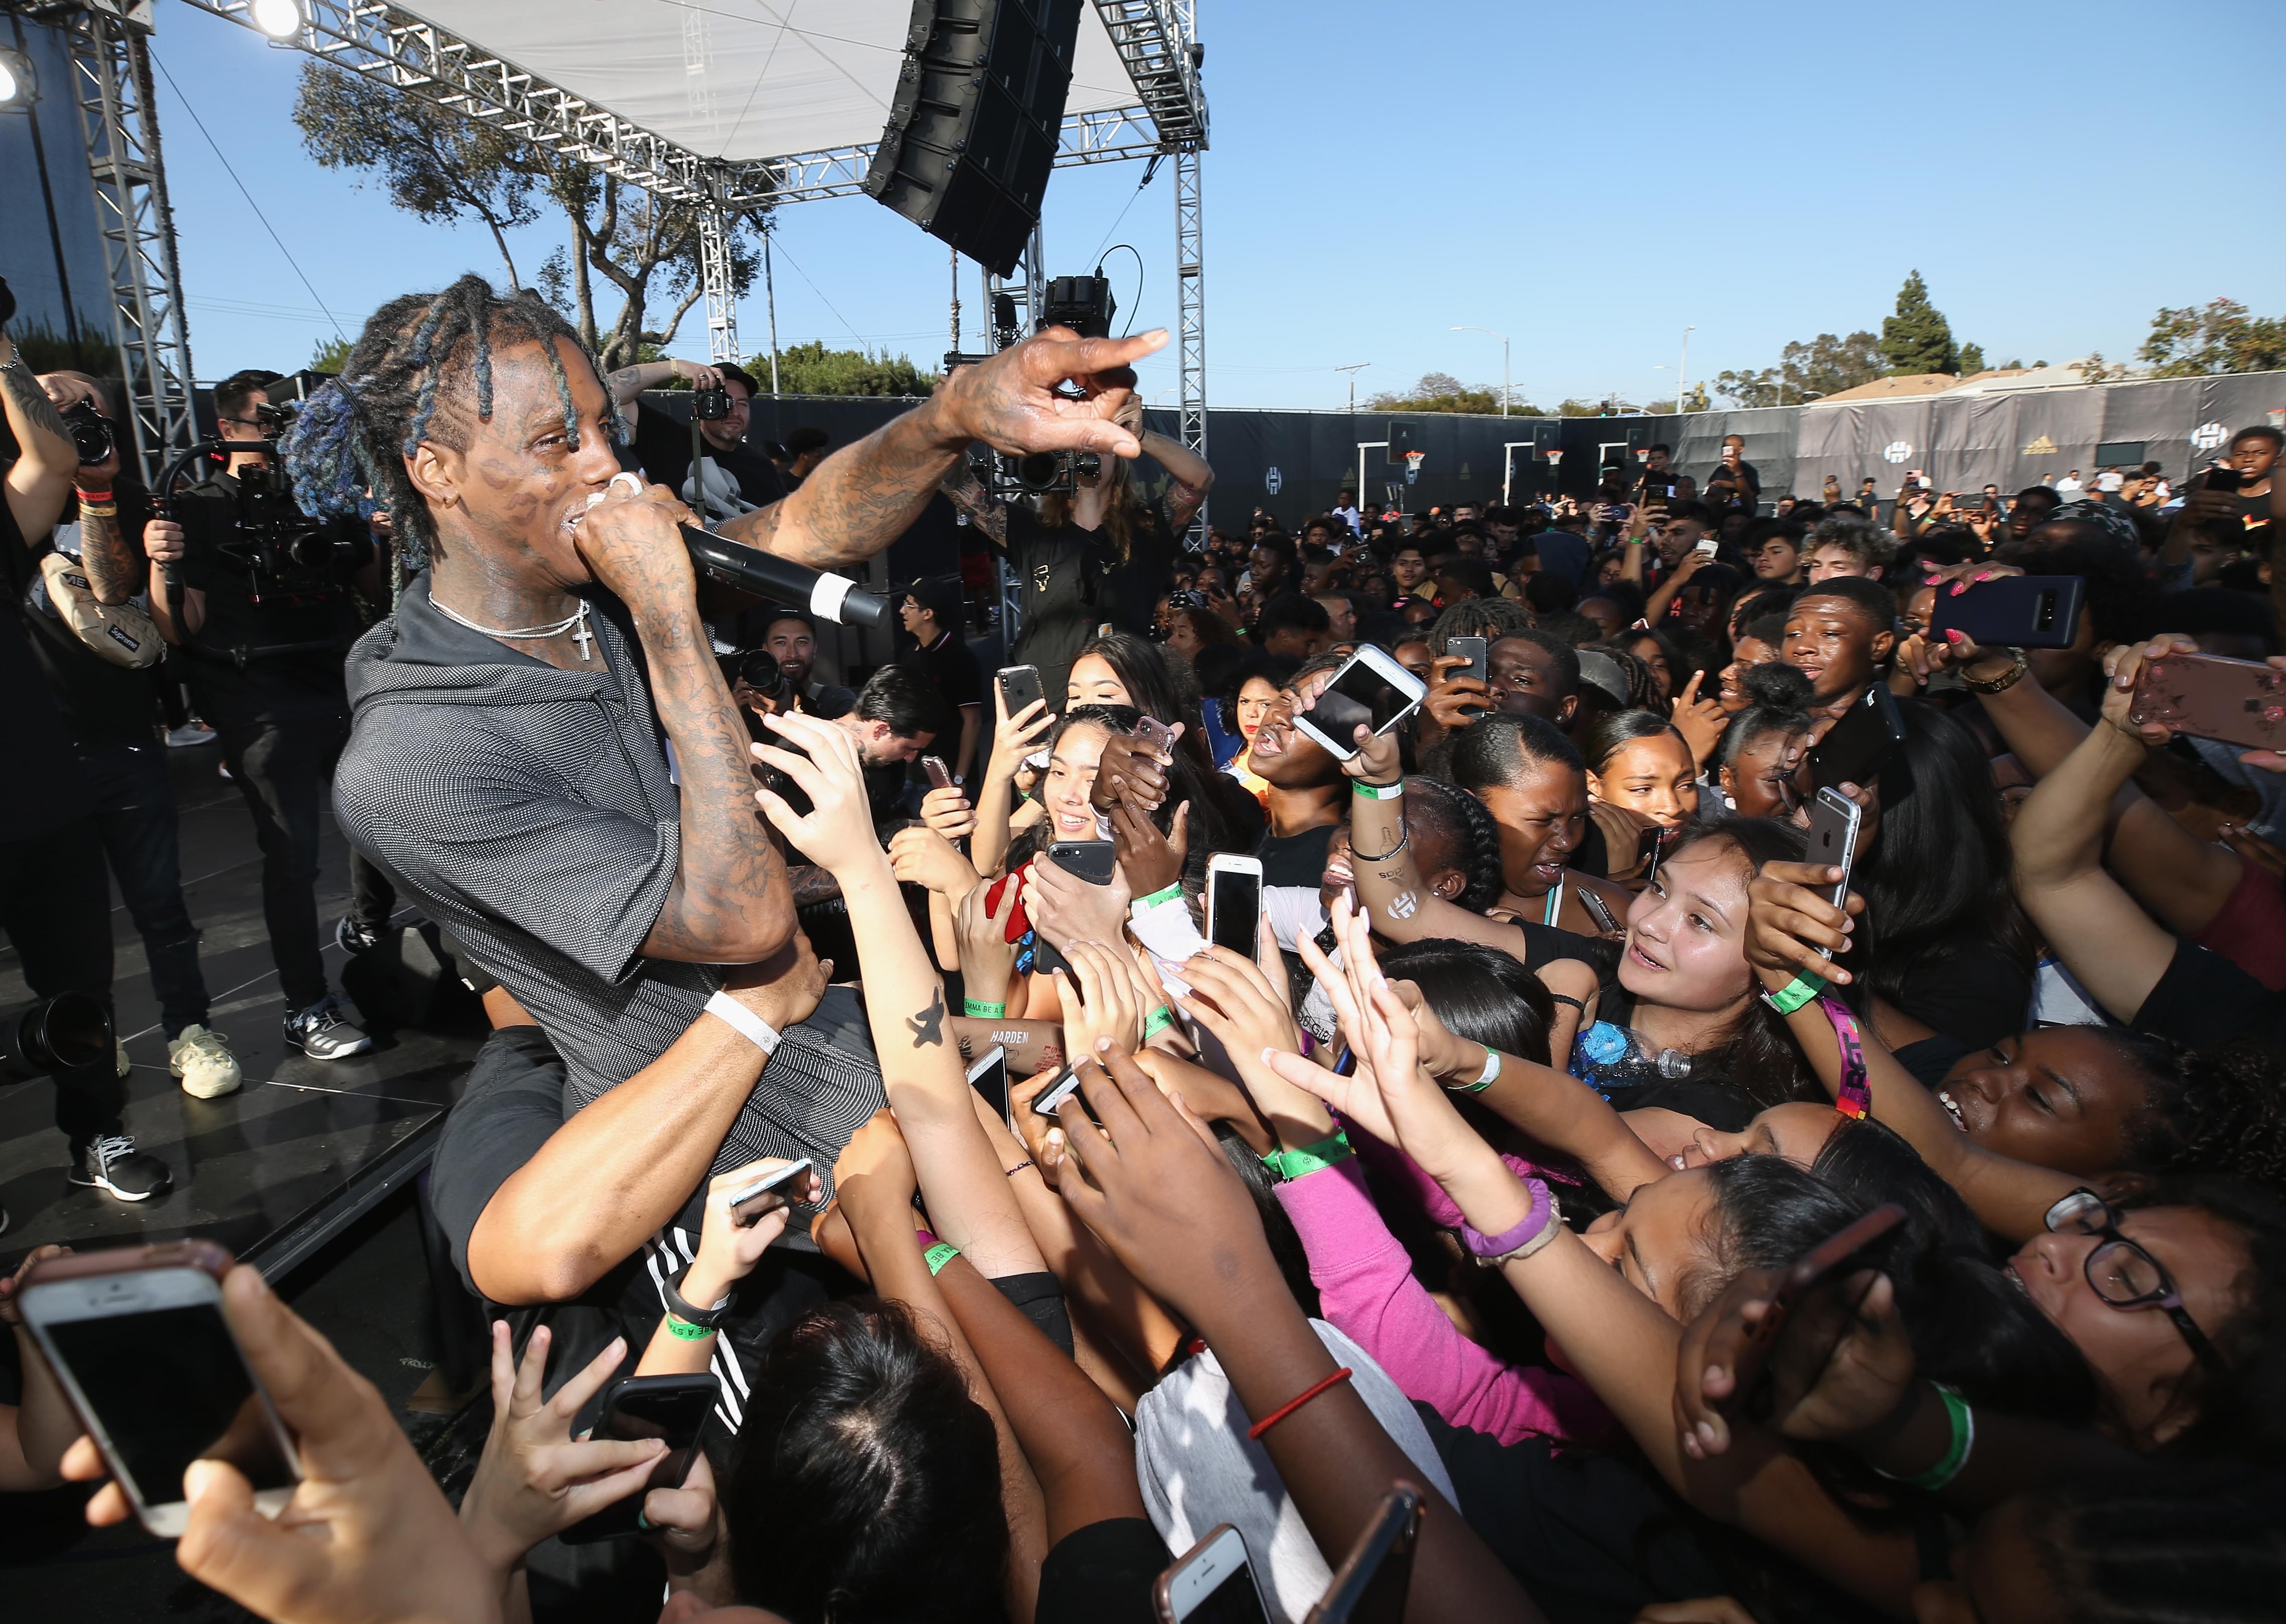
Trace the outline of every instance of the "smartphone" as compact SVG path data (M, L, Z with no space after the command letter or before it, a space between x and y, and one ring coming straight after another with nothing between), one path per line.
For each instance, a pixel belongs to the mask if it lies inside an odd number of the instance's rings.
M1426 690L1421 681L1376 645L1361 645L1320 694L1312 706L1295 718L1297 727L1344 761L1357 754L1353 731L1360 725L1368 726L1375 734L1385 733L1417 708Z
M1108 840L1060 840L1052 843L1046 854L1046 859L1089 883L1100 886L1110 884L1115 870L1115 845ZM1059 969L1069 970L1068 961L1046 938L1036 934L1032 969L1037 974L1048 974Z
M1030 1108L1034 1115L1053 1118L1057 1109L1065 1100L1076 1098L1085 1111L1086 1107L1084 1098L1077 1094L1080 1082L1076 1067L1069 1067L1048 1087L1035 1095Z
M1939 594L1931 619L1930 637L1935 642L1948 630L1959 630L1986 648L2068 648L2075 642L2085 592L2084 578L2070 576L2006 576L1975 584L1959 596Z
M1005 1048L996 1044L969 1067L966 1074L969 1084L992 1108L996 1115L1005 1121L1008 1114L1008 1083Z
M921 765L934 790L944 790L955 787L952 777L946 764L942 758L933 755L926 755L921 758Z
M1422 1511L1422 1492L1413 1485L1399 1482L1384 1495L1371 1521L1330 1580L1320 1602L1305 1616L1304 1624L1403 1624Z
M1664 843L1672 832L1664 826L1653 824L1639 832L1636 863L1642 868L1645 883L1655 880Z
M1171 759L1174 739L1171 729L1163 722L1147 715L1139 719L1132 735L1135 739L1145 744L1162 759Z
M786 1196L771 1194L792 1180L805 1177L814 1169L812 1158L803 1157L761 1177L730 1194L729 1203L734 1221L738 1227L751 1227L769 1213L793 1204ZM807 1190L806 1181L800 1187Z
M2130 720L2137 724L2157 723L2180 732L2251 749L2286 750L2286 675L2265 664L2200 654L2173 655L2144 665L2131 701Z
M2241 471L2235 469L2218 465L2210 468L2203 477L2203 489L2236 493L2243 486L2246 477Z
M179 1538L188 1521L181 1479L191 1462L207 1457L230 1462L249 1479L257 1510L274 1518L289 1501L300 1477L292 1440L243 1356L221 1311L220 1282L234 1263L228 1251L208 1241L190 1241L164 1245L113 1248L43 1261L28 1274L20 1299L22 1315L113 1477L147 1531L162 1538Z
M1480 682L1487 682L1488 660L1488 640L1482 635L1454 635L1446 639L1446 655L1465 658L1469 663L1465 666L1451 668L1446 674L1448 678L1467 677Z
M1605 934L1620 934L1624 928L1598 893L1590 887L1583 886L1573 892Z
M623 1440L661 1439L667 1444L643 1487L564 1530L560 1536L566 1544L588 1543L637 1535L644 1498L651 1488L681 1488L697 1453L700 1431L720 1399L719 1381L710 1371L692 1374L625 1377L607 1389L602 1416L590 1436Z
M997 674L1006 713L1013 718L1020 713L1026 706L1044 698L1040 671L1037 666L1025 665L998 669Z
M1791 1265L1778 1285L1765 1313L1735 1360L1736 1386L1722 1407L1731 1413L1754 1413L1766 1394L1770 1359L1791 1320L1797 1320L1814 1295L1836 1289L1863 1269L1880 1266L1889 1242L1907 1218L1904 1207L1889 1202L1872 1210L1806 1252ZM1857 1305L1852 1303L1840 1314L1832 1336L1809 1368L1813 1381L1848 1330Z
M1249 1557L1242 1534L1234 1526L1224 1523L1210 1530L1194 1548L1159 1576L1153 1588L1153 1604L1159 1624L1267 1624L1267 1613L1251 1569Z
M1251 960L1257 952L1262 900L1263 867L1257 857L1216 853L1209 858L1206 897L1207 933L1210 942Z
M1906 737L1901 712L1885 683L1876 680L1852 710L1833 727L1809 755L1813 786L1822 788L1847 782L1870 787Z
M1859 806L1833 787L1818 789L1809 829L1807 863L1841 868L1843 875L1826 899L1838 909L1845 906L1862 816ZM1821 949L1821 953L1830 959L1832 950Z

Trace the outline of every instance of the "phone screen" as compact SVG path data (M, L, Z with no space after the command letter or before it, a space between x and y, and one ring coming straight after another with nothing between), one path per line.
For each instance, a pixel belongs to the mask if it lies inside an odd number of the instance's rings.
M1216 1588L1180 1615L1182 1624L1267 1624L1263 1605L1249 1570L1242 1566L1232 1569Z
M193 1460L222 1459L242 1471L256 1492L288 1488L296 1481L218 1305L195 1304L138 1313L45 1322L44 1334L109 1439L114 1455L145 1504L169 1504L182 1499L182 1475Z
M650 1488L680 1488L687 1477L695 1456L700 1431L720 1395L719 1384L710 1374L695 1377L632 1378L612 1391L593 1436L628 1441L659 1438L668 1445L642 1489L608 1505L563 1533L565 1543L583 1543L637 1534L643 1502ZM635 1385L645 1380L661 1383L656 1387Z
M1231 870L1218 870L1214 873L1211 905L1213 944L1252 959L1257 948L1261 901L1261 878L1258 873Z
M1008 1100L1008 1084L1005 1050L997 1046L970 1069L967 1078L974 1088L991 1107L996 1115L1005 1120L1007 1115Z
M1379 732L1407 708L1407 701L1382 674L1364 660L1351 663L1320 694L1305 715L1313 729L1326 738L1338 742L1344 756L1354 753L1354 730L1360 724Z

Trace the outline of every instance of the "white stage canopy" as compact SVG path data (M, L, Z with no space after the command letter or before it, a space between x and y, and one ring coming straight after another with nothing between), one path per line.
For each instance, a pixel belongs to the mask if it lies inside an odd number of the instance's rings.
M396 9L420 18L698 155L738 163L875 143L887 120L911 18L910 0L398 0ZM1139 99L1094 4L1083 6L1067 114L1130 107Z

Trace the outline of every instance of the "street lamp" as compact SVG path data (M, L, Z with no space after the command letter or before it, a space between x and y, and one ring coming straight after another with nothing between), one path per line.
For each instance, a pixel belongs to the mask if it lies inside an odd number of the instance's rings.
M1488 327L1478 326L1454 326L1450 331L1480 331L1500 339L1503 347L1503 382L1501 414L1504 418L1510 413L1510 340L1506 335Z
M1681 356L1678 369L1677 409L1679 414L1687 412L1687 372L1688 342L1690 334L1696 329L1694 326L1686 326L1683 334Z
M1355 394L1355 373L1370 366L1369 362L1344 366L1338 366L1332 368L1348 374L1349 391L1349 410L1353 414L1356 407Z

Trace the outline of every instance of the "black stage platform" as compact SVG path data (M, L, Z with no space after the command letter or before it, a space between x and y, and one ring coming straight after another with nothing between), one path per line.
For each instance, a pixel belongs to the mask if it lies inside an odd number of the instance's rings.
M162 1157L174 1171L174 1188L139 1207L65 1182L66 1144L53 1125L53 1089L45 1080L0 1087L0 1199L13 1220L0 1239L0 1265L11 1270L29 1249L54 1241L78 1248L198 1234L217 1240L276 1278L292 1269L424 1166L446 1106L480 1039L417 1032L378 1033L375 1051L348 1061L314 1062L287 1044L280 1029L283 1009L261 911L260 862L251 820L238 787L219 777L220 749L212 744L168 752L177 797L185 900L202 936L200 956L212 1006L209 1025L227 1036L246 1075L240 1090L212 1102L188 1098L170 1075L141 940L114 888L114 988L118 1027L133 1065L126 1123L140 1148ZM330 939L347 897L347 847L327 817L317 891L328 976L337 989L343 955ZM29 997L13 948L0 949L0 1009Z

